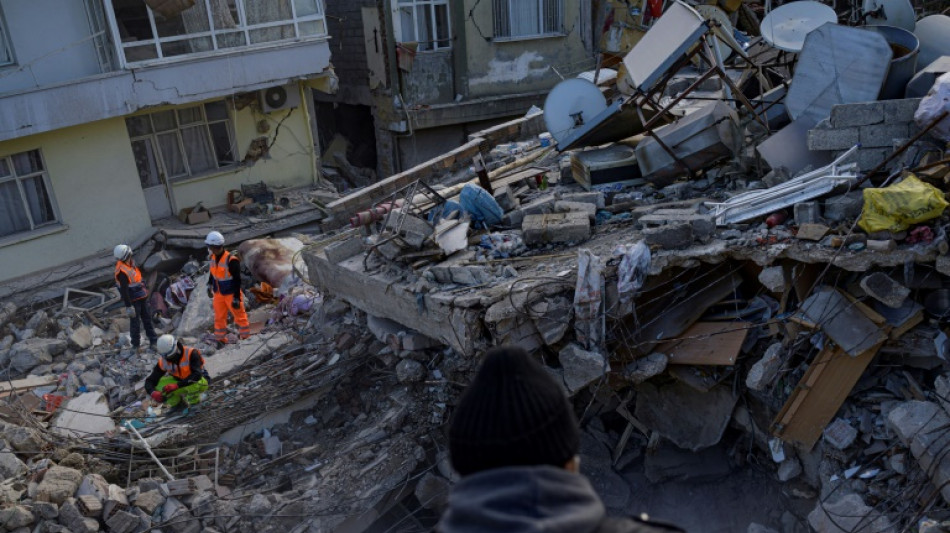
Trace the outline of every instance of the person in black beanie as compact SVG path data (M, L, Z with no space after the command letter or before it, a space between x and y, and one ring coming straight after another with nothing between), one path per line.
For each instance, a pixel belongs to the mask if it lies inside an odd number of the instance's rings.
M521 348L502 346L488 351L473 381L463 394L451 420L449 431L450 462L462 478L452 489L447 508L435 530L440 533L640 533L683 532L677 528L634 518L608 518L603 504L587 479L579 473L580 430L574 412L563 389L543 367Z

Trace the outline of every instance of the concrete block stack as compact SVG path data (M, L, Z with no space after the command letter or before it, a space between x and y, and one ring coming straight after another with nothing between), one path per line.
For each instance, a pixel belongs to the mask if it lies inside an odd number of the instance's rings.
M917 130L914 120L914 113L919 105L921 98L891 100L835 105L829 118L821 122L813 129L809 131L807 141L809 151L832 151L836 157L856 144L861 144L855 160L863 171L867 171L881 163L893 150L895 140L902 142L915 134Z

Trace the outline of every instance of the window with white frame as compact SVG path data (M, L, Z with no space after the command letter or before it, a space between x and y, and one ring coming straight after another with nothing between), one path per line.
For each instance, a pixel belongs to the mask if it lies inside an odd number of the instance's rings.
M494 22L494 34L495 38L508 39L540 37L563 34L563 9L562 0L493 0Z
M175 12L153 10L148 5L165 6L171 3L154 0L109 0L107 7L111 9L115 32L120 42L120 49L126 64L212 51L283 41L326 36L326 27L323 0L198 0L189 8Z
M9 40L9 36L5 26L4 19L1 12L0 15L0 66L3 66L13 64L15 61L11 44Z
M168 179L185 178L206 173L237 164L234 146L234 140L228 107L224 100L210 103L126 118L126 123L139 175L143 188L161 185L163 176Z
M48 225L57 223L58 219L47 173L39 150L32 150L0 158L0 238L20 233L29 232Z
M449 5L448 0L392 0L394 4L394 31L397 42L418 42L418 51L429 51L449 48L451 44L451 36L449 18Z

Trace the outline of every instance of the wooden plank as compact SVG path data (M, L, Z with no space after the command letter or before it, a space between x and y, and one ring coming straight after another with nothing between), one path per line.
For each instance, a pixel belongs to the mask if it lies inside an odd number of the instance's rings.
M46 376L34 376L18 380L0 382L0 393L5 393L35 388L55 383L57 380L57 376L53 375L48 375Z
M669 358L669 364L692 365L712 365L729 366L734 365L744 342L748 334L749 323L741 322L697 322L688 328L680 338L667 341L656 347L656 351L666 354Z
M783 408L773 421L771 431L775 436L806 451L811 450L827 425L833 418L884 342L880 342L854 358L837 348L822 350L809 368Z

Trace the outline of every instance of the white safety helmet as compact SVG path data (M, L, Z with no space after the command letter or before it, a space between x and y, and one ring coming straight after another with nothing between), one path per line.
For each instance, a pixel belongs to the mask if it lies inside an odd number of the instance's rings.
M126 261L132 254L132 248L125 244L119 244L113 249L113 254L116 259L120 261Z
M207 236L205 240L205 244L211 246L222 246L225 244L225 240L223 236L220 232L216 231L211 231Z
M175 349L177 345L176 338L170 334L163 334L157 339L156 346L156 351L160 357L165 357L171 354Z

